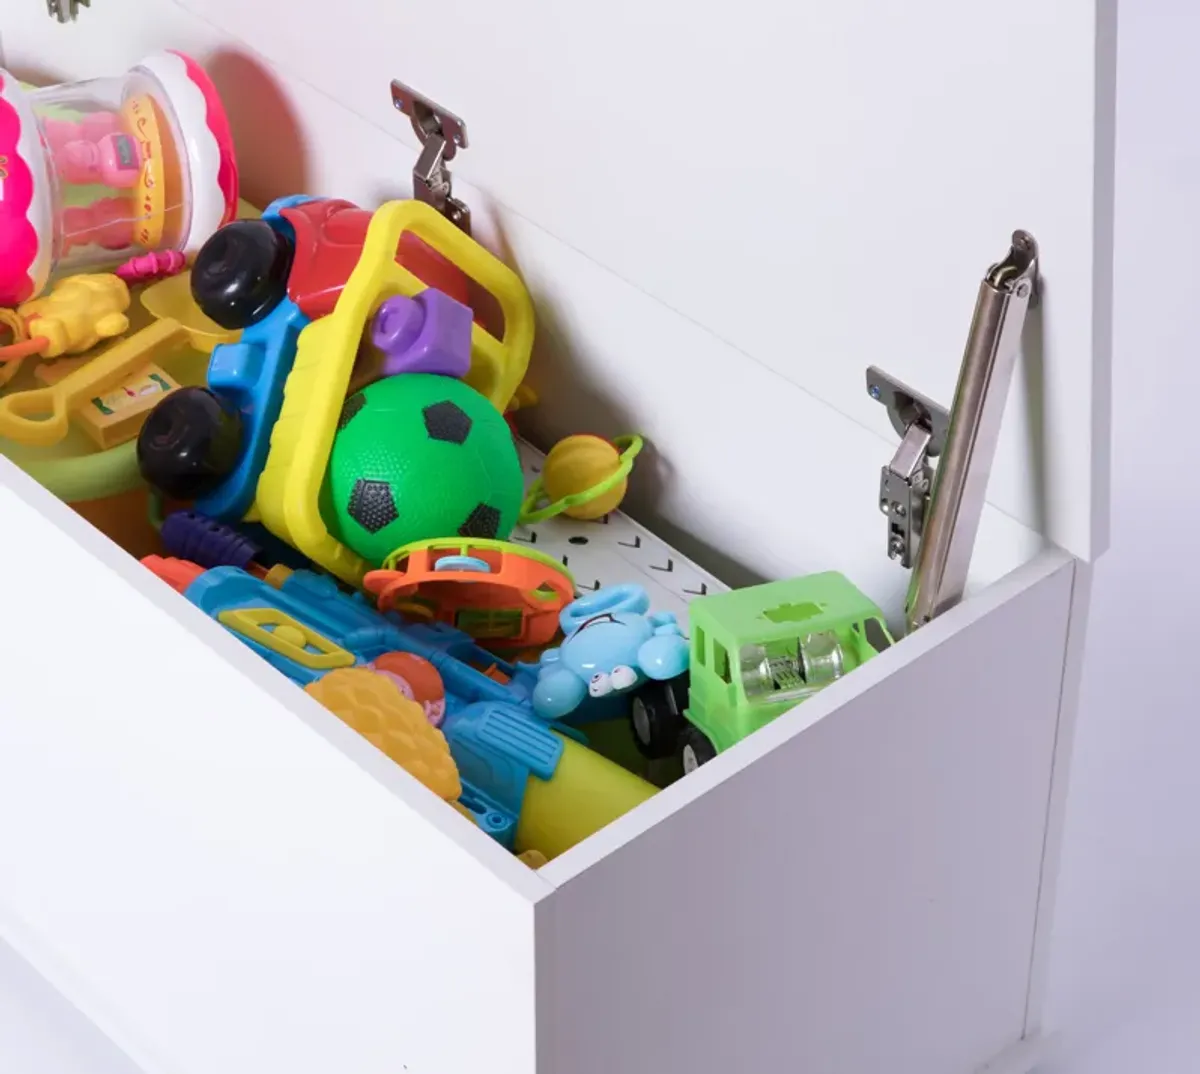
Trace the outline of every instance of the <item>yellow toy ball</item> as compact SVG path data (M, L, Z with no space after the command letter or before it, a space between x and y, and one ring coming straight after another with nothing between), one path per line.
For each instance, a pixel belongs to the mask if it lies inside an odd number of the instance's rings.
M642 437L635 435L619 437L612 441L591 434L576 434L565 438L554 445L544 462L541 474L528 491L518 519L519 524L531 524L562 514L581 520L596 520L617 509L627 491L627 480L635 459L643 446Z
M364 668L340 668L305 686L304 690L412 775L439 797L448 802L474 822L474 816L457 804L462 788L458 770L443 734L430 724L422 705L405 697L391 679Z

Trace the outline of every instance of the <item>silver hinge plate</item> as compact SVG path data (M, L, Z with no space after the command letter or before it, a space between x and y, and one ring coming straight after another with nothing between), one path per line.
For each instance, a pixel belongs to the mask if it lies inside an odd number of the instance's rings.
M76 19L80 7L90 7L91 0L47 0L48 13L62 23Z
M453 196L451 189L451 175L447 165L460 149L468 148L466 125L462 119L398 80L390 84L394 107L409 117L414 131L422 145L422 151L413 170L414 197L429 204L470 235L470 210L461 200Z
M947 410L876 367L870 366L866 376L868 394L886 407L891 423L902 439L892 459L881 471L879 508L888 518L887 554L906 568L912 567L928 504L933 477L932 461L944 450L950 415Z

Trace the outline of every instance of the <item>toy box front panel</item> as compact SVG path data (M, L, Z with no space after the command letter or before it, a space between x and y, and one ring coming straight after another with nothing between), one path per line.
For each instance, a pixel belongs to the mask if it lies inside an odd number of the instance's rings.
M288 680L2 459L0 505L10 524L1 547L11 563L52 557L60 573L47 591L38 572L8 573L0 649L19 656L23 674L6 679L8 696L0 726L0 801L7 817L27 817L0 832L0 934L148 1071L359 1070L431 1074L486 1069L528 1074L534 1061L532 905L551 889ZM67 600L68 578L86 579L87 599ZM472 1009L472 1033L461 1032L462 1011ZM80 539L98 546L103 562L79 545ZM216 648L195 639L198 628Z

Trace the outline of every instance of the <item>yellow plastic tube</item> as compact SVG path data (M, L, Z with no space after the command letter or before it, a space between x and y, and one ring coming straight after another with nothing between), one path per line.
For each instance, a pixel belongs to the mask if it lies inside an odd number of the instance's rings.
M547 782L531 776L528 781L515 837L515 849L518 854L530 850L540 851L548 860L554 858L656 794L657 788L599 754L559 734L564 750L553 778Z

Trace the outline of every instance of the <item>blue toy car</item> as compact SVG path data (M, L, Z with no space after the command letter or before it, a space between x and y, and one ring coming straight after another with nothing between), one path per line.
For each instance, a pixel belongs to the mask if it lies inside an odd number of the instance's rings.
M670 756L681 730L687 701L689 645L672 613L649 613L649 597L643 587L631 584L606 587L574 601L561 611L560 622L565 638L561 645L542 654L532 700L534 713L543 719L577 721L576 714L605 698L626 697L636 743L643 754L651 758Z

